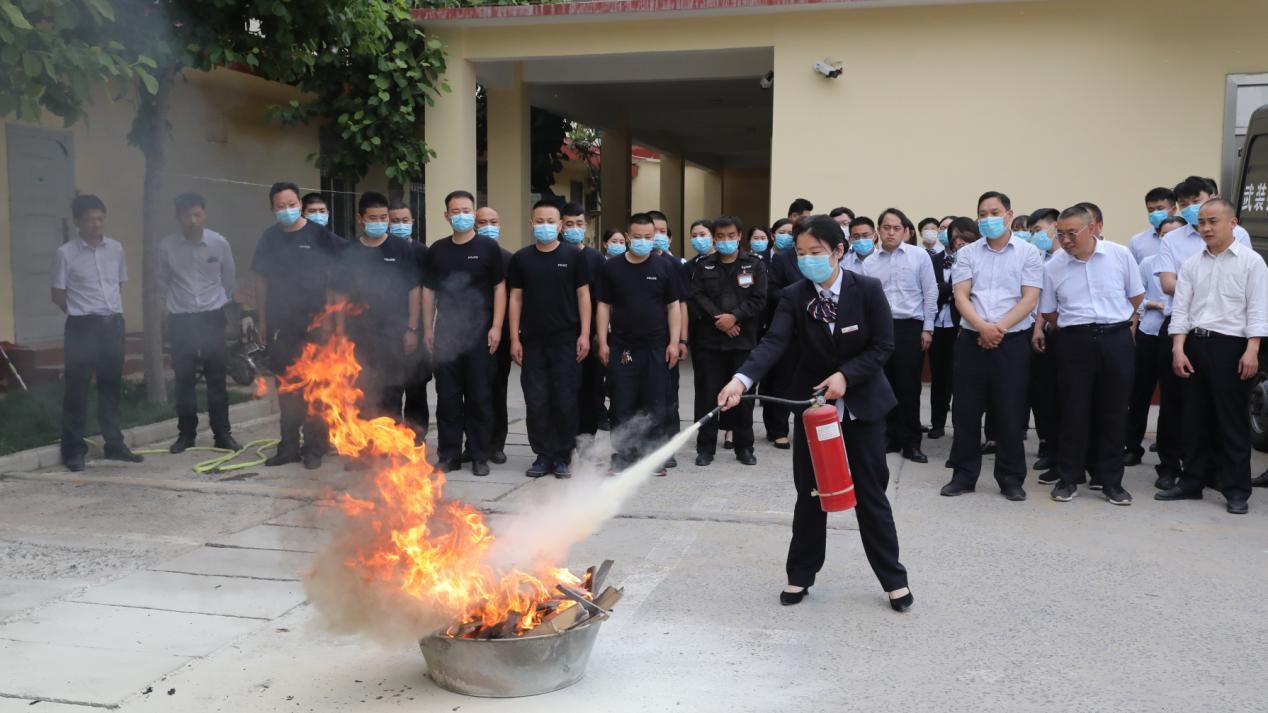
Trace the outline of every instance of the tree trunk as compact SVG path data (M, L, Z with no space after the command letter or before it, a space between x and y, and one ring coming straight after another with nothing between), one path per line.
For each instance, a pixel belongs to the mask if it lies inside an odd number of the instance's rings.
M144 374L147 401L161 405L167 403L166 378L163 356L163 317L164 297L157 282L161 257L159 246L170 212L160 205L163 177L166 166L166 144L171 95L178 71L175 67L160 67L155 74L158 84L157 91L152 95L142 94L134 136L145 158L145 168L142 199L143 221L143 312L144 334Z

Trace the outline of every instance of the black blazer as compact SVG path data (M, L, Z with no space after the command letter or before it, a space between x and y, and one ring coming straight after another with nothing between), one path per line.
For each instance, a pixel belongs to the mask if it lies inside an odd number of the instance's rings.
M738 371L756 382L777 366L786 350L795 350L796 364L787 393L792 398L810 398L813 387L837 371L845 377L848 386L843 401L853 417L864 422L883 419L898 403L882 369L894 350L892 314L879 280L843 270L837 320L830 336L824 324L808 315L807 306L818 295L815 286L808 280L802 279L784 289L769 331Z

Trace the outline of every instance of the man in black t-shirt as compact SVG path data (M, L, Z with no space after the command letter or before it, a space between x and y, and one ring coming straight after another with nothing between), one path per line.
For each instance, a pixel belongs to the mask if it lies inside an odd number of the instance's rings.
M355 343L357 360L362 369L358 385L363 392L362 409L369 416L387 416L400 421L407 362L418 350L421 300L420 276L414 243L407 237L389 234L389 205L385 195L368 191L360 199L358 207L359 240L346 245L341 252L338 269L332 278L332 290L353 305L352 311L336 313L336 329Z
M280 377L295 362L312 336L309 331L312 321L325 309L327 288L335 256L345 242L323 227L302 217L298 187L294 183L280 182L270 188L270 201L277 223L265 230L257 244L251 267L256 276L257 330L265 341L271 370ZM278 394L281 436L276 454L265 462L268 467L302 461L306 469L320 468L323 454L328 450L327 431L323 420L310 412L302 392Z
M625 468L656 447L666 436L670 370L677 364L679 356L680 310L676 268L668 260L652 258L655 230L652 219L645 213L631 216L628 232L630 247L625 255L605 261L601 271L597 334L601 361L608 367L608 378L612 385L613 440L616 451L612 460L614 469ZM650 427L636 431L629 423L639 412L650 418ZM657 475L667 475L663 465Z
M464 432L474 475L488 475L491 450L493 360L501 341L506 304L504 259L496 241L476 235L474 197L467 191L454 191L445 198L446 215L455 233L434 243L428 249L423 272L423 323L425 344L435 363L437 397L438 453L442 470L455 471L460 468Z
M581 377L578 396L578 434L596 435L600 425L607 417L605 404L604 368L598 357L595 331L597 327L597 285L600 269L605 260L604 255L597 250L585 244L587 226L584 207L576 203L568 203L562 208L563 233L564 241L579 248L591 280L591 350L581 363Z
M511 356L522 367L521 381L526 407L526 423L529 443L537 458L526 474L530 477L540 477L552 473L558 478L570 478L571 455L576 445L579 365L590 351L590 277L586 263L578 249L560 241L561 214L554 202L543 200L534 205L529 226L535 243L519 250L511 260L508 273Z

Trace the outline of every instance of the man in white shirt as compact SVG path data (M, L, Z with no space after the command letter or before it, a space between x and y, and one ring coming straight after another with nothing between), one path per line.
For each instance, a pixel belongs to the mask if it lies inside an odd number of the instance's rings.
M1060 329L1061 352L1056 367L1059 390L1060 429L1056 463L1059 480L1052 489L1051 499L1066 503L1074 497L1087 469L1100 485L1107 500L1113 505L1131 505L1132 497L1122 486L1123 464L1119 445L1123 442L1134 363L1133 331L1138 306L1145 295L1138 268L1128 249L1109 241L1098 240L1093 233L1094 217L1086 210L1077 206L1061 212L1056 233L1063 249L1045 265L1043 290L1038 309L1046 321Z
M51 285L51 300L66 313L64 352L64 392L62 422L61 454L67 469L75 472L84 470L87 446L84 442L88 389L95 374L98 398L97 410L98 422L105 443L104 458L129 462L141 462L143 457L132 453L124 442L120 426L119 404L125 355L125 326L122 311L121 287L128 279L125 253L121 244L103 235L107 208L96 195L83 194L75 197L71 206L78 236L60 246L56 252Z
M1202 205L1197 224L1207 248L1182 264L1174 297L1169 332L1173 341L1173 370L1184 382L1184 441L1183 472L1175 487L1154 494L1157 500L1202 499L1205 474L1214 470L1218 487L1227 498L1227 511L1232 514L1247 514L1250 491L1250 433L1246 410L1251 385L1259 370L1258 355L1261 337L1268 336L1268 267L1256 252L1234 240L1233 229L1237 224L1234 206L1225 199L1213 198Z
M933 325L937 310L938 285L929 253L904 241L906 224L910 222L899 209L889 208L880 215L881 249L863 263L862 273L881 282L893 316L894 348L884 370L899 403L887 418L887 451L901 453L904 458L919 463L927 463L929 458L920 450L921 438L920 407L922 367L925 353L932 343Z
M1026 396L1031 349L1028 338L1042 283L1042 259L1038 250L1028 243L1014 238L1009 227L1014 218L1009 197L993 190L980 196L978 203L978 225L983 237L959 251L952 273L955 304L961 315L961 330L955 348L953 420L954 436L949 462L954 471L951 481L940 490L942 495L951 497L974 491L981 468L981 422L988 405L994 417L997 452L994 474L1004 496L1011 501L1024 501L1027 496L1022 486L1027 472L1023 443L1025 428Z
M875 249L877 234L875 223L868 216L859 216L849 221L847 232L849 248L841 262L841 268L859 274L864 274L863 266L866 259L874 253Z
M1176 200L1174 190L1164 187L1156 187L1148 192L1145 197L1145 203L1151 228L1134 235L1129 243L1129 248L1138 264L1142 262L1146 257L1156 254L1160 247L1162 236L1160 229L1162 222L1175 215L1176 207Z

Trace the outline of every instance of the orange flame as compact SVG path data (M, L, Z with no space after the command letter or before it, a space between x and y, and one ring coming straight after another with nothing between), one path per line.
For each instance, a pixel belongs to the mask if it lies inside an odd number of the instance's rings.
M255 380L255 387L254 394L255 398L262 398L267 395L269 389L266 379L262 376L257 376Z
M371 539L358 545L353 556L344 563L366 582L377 581L399 590L429 609L446 614L459 625L480 621L483 626L493 626L519 613L518 631L524 631L539 623L538 605L558 597L555 585L577 586L582 580L553 562L537 562L529 573L516 568L506 572L489 564L487 556L496 539L481 512L466 503L443 500L444 474L425 461L426 446L415 445L413 430L386 417L364 419L357 404L363 393L354 385L361 369L354 356L354 344L344 336L333 335L322 344L307 344L297 362L287 371L278 390L285 392L302 390L312 408L318 411L329 427L330 440L339 454L373 460L367 496L357 497L345 493L333 501L347 518L368 523ZM344 307L334 305L324 317Z

